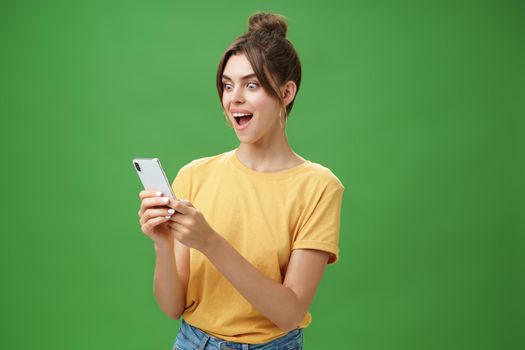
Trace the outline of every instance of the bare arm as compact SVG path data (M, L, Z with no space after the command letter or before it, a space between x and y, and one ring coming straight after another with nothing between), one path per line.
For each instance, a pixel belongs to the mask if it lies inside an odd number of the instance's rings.
M285 280L283 284L276 282L258 270L238 252L221 236L217 234L207 249L203 252L218 269L249 302L259 311L285 332L295 329L304 317L312 301L322 276L330 254L324 251L304 249L293 250L287 270Z
M161 309L169 316L175 319L179 319L185 308L185 304L189 275L189 248L183 245L175 239L169 227L168 221L174 213L174 209L169 209L166 205L169 201L169 197L163 197L161 192L147 191L142 191L138 194L141 200L141 206L138 212L142 231L153 240L156 254L156 263L154 277L154 293Z
M178 320L184 311L185 308L188 272L185 268L187 263L183 259L189 258L186 254L188 249L177 242L172 242L171 244L163 245L155 244L156 262L154 277L154 292L158 303L163 312L172 318Z
M249 302L260 312L281 329L286 332L296 328L307 312L321 279L329 257L329 253L324 251L308 249L298 249L292 251L283 284L273 280L258 270L219 234L205 220L204 215L189 202L173 200L168 205L177 211L168 223L176 239L184 245L201 251L244 297Z

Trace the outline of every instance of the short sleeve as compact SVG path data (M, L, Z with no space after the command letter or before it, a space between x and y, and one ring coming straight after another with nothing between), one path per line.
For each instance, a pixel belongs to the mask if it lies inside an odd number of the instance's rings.
M176 198L179 199L183 199L191 201L190 195L191 185L191 179L189 170L190 170L188 166L183 166L178 172L172 184L172 188Z
M339 256L339 246L340 224L342 198L344 190L344 186L339 182L335 182L326 187L318 200L316 205L310 216L306 219L304 224L300 229L296 236L291 249L317 249L331 253L327 264L337 263Z

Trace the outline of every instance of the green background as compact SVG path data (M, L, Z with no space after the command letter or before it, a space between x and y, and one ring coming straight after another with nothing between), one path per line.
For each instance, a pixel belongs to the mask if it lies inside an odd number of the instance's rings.
M129 0L49 1L2 1L0 7L0 101L2 166L1 236L0 343L1 349L171 349L180 322L163 315L153 295L154 250L152 242L140 231L137 215L141 186L130 159L137 156L160 158L171 180L181 166L194 159L224 152L239 145L234 131L225 126L215 86L215 72L222 53L235 38L246 31L248 15L257 10L275 11L289 18L289 35L303 62L303 82L288 124L289 141L296 153L330 168L346 186L341 225L340 262L328 267L311 308L313 323L305 330L305 349L524 349L524 270L524 197L525 7L523 1L259 1L193 2Z

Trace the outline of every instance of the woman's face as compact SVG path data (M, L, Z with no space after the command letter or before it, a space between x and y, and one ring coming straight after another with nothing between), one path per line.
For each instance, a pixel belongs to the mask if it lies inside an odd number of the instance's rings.
M255 143L265 137L270 138L282 129L279 119L279 112L281 108L279 101L265 91L255 75L253 70L249 62L244 54L237 54L230 57L224 69L222 77L223 89L223 94L222 99L223 107L235 129L235 131L240 141L244 143ZM246 117L242 117L243 114L249 114Z

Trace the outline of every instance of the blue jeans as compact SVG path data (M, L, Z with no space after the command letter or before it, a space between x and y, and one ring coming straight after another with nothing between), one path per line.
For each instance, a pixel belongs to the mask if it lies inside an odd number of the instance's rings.
M195 327L182 320L180 328L173 346L173 350L225 350L229 349L246 350L256 349L259 350L303 350L303 329L298 328L278 338L268 342L259 344L248 344L231 342L218 338L214 337Z

